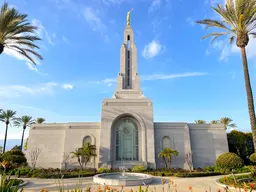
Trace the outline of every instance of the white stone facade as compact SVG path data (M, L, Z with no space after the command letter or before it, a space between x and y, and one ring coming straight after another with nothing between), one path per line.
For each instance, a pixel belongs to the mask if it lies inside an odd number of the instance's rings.
M84 139L88 139L97 149L97 156L91 160L87 167L97 168L102 167L117 168L121 166L131 167L135 165L141 165L152 168L163 168L165 165L163 160L159 159L158 155L163 148L170 147L178 151L179 155L173 159L172 167L188 169L188 165L185 162L185 154L192 153L193 168L202 167L214 164L217 157L224 152L228 152L228 148L226 132L223 125L217 124L209 124L169 123L154 122L153 107L152 101L144 96L140 87L140 79L137 70L137 51L134 39L133 31L130 26L126 26L124 33L124 41L121 47L120 54L120 72L117 79L117 88L112 98L103 100L102 107L101 122L97 123L83 123L47 124L33 125L29 134L27 157L29 164L31 164L29 154L36 149L42 149L38 159L37 167L52 168L63 168L65 154L71 155L71 152L83 145ZM66 162L67 168L80 168L76 158L71 158Z

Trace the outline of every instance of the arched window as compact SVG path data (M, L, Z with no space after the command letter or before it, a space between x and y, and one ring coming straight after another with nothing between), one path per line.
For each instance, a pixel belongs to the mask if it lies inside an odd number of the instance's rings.
M87 144L87 143L91 144L91 137L89 136L85 136L83 140L83 146Z
M167 148L171 148L171 141L169 136L164 136L162 140L162 149Z
M115 125L116 135L116 160L122 161L120 160L137 161L138 159L138 128L136 124L132 119L126 118L121 120Z

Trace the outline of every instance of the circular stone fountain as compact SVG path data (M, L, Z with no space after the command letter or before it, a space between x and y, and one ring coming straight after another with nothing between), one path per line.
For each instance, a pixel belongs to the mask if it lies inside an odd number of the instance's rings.
M149 184L152 180L153 179L150 175L139 173L125 173L125 174L118 172L114 173L106 173L95 175L93 178L93 182L98 184L107 185L111 185L122 186L120 185L127 186L136 186Z

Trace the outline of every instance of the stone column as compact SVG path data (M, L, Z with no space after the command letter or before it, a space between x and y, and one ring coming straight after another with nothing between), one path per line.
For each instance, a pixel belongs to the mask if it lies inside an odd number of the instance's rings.
M193 158L191 145L190 134L190 130L188 125L186 125L184 129L184 150L185 148L184 153L185 151L184 158L184 169L188 169L189 171L189 166L186 162L185 160L186 156L189 156L186 158L189 158L189 160L192 164L191 163L191 168L193 171Z

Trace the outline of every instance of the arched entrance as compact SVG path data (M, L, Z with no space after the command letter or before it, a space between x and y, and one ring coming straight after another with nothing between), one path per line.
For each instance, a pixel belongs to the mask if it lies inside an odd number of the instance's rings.
M119 120L117 124L115 124L116 146L116 161L138 161L138 128L135 122L130 118L124 118Z
M124 161L129 162L141 161L142 156L141 155L141 128L139 122L134 117L130 116L123 116L121 117L120 117L113 123L112 128L112 137L111 141L112 155L112 163L117 162L115 163L120 162L120 163Z

